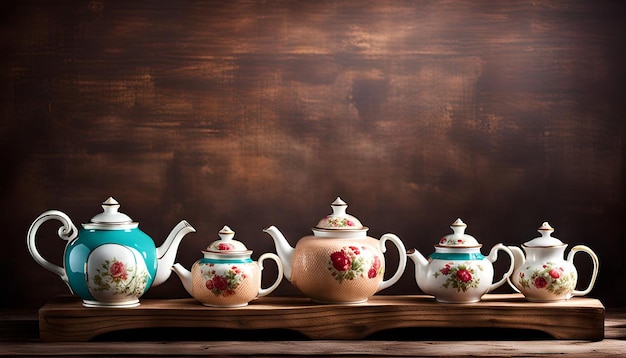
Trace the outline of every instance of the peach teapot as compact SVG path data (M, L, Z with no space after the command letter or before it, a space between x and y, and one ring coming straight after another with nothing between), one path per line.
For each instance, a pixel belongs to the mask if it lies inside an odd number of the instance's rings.
M450 227L454 232L444 236L435 247L435 251L427 259L414 249L408 251L407 256L415 262L415 277L419 288L427 294L433 295L438 302L451 303L465 303L478 302L483 295L503 285L514 270L513 253L507 247L500 243L495 245L490 251L489 256L484 256L480 251L482 245L472 236L465 233L466 225L459 217ZM510 264L508 270L499 281L492 283L494 272L493 263L498 259L498 251L504 251L510 258Z
M566 300L574 296L584 296L592 290L598 273L599 260L595 253L588 247L584 245L575 245L564 260L564 255L567 245L551 235L554 229L545 221L537 230L542 235L521 245L524 251L514 246L509 246L515 257L515 270L509 281L509 285L515 290L522 293L528 301L546 302ZM592 274L589 285L583 290L575 290L578 274L573 262L574 257L577 252L584 252L591 257L593 264Z
M206 250L202 250L203 258L195 262L189 272L181 264L177 263L171 268L180 278L186 291L205 306L220 307L239 307L246 306L251 301L259 297L265 296L272 292L280 283L283 276L282 266L279 257L272 253L261 254L257 263L251 259L252 252L241 242L233 239L235 234L228 226L224 226L219 233L220 239L210 244ZM275 261L278 269L277 278L271 286L265 289L261 288L261 279L263 267L263 262L266 258Z
M95 215L89 223L83 223L79 231L66 214L57 210L50 210L43 213L32 223L27 235L27 245L30 253L36 262L48 270L58 275L68 286L72 292L82 298L83 306L90 307L131 307L139 305L139 298L152 286L158 285L166 281L172 273L170 269L175 259L177 250L182 239L188 233L196 231L184 219L172 230L162 245L157 248L151 238L138 228L139 224L123 213L119 212L119 203L110 196L102 205L103 212ZM41 225L50 220L59 220L62 225L58 230L58 236L66 242L62 267L47 261L39 252L36 245L36 235Z
M313 234L300 239L293 249L281 232L274 226L264 229L275 241L276 249L284 268L284 277L304 294L319 303L362 303L379 291L389 287L396 283L403 273L406 266L405 246L396 235L389 233L382 236L380 240L367 236L368 229L355 217L347 213L347 204L339 197L330 205L333 212L320 220L312 230ZM388 279L384 281L386 245L388 240L395 245L399 254L399 262L395 273Z

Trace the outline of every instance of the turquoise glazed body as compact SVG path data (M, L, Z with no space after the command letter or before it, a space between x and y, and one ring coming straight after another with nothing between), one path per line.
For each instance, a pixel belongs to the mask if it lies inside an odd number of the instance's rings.
M34 259L45 268L59 275L72 291L82 299L84 307L131 307L139 305L139 299L151 286L160 284L169 277L179 244L185 234L195 231L185 220L181 221L170 234L161 247L157 248L152 238L138 228L138 223L133 221L126 215L117 211L120 205L112 197L102 204L103 212L93 217L90 223L83 224L79 231L66 214L56 210L50 210L40 215L32 224L27 237L27 244L30 252ZM65 250L63 262L64 266L60 267L47 261L38 252L35 241L37 231L41 224L52 219L59 220L63 225L58 232L59 237L68 241Z
M104 291L106 285L117 288L120 293L126 292L126 296L142 296L152 284L155 277L158 265L156 255L156 248L152 239L137 227L132 229L110 230L80 229L77 239L69 243L65 251L65 266L69 285L72 291L84 300L91 301L98 301L93 295L100 296L98 292ZM109 248L112 254L103 261L99 276L97 270L93 276L88 275L86 264L92 252L98 249ZM135 267L132 276L132 280L128 280L130 267L126 265L116 264L120 260L117 256L126 254L130 254ZM91 277L95 278L91 283L93 294L89 291L88 282ZM106 267L109 272L102 271Z

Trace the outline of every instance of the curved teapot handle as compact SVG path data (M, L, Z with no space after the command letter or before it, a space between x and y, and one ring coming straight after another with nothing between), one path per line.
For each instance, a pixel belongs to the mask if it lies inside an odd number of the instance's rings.
M277 266L278 271L277 273L277 277L273 284L269 287L264 289L262 288L259 289L258 297L262 297L267 295L273 291L278 287L281 282L283 275L283 267L279 257L275 254L271 253L265 253L259 257L258 262L259 268L263 271L263 263L262 263L265 259L269 259L275 261Z
M67 215L57 210L51 210L43 213L33 222L29 229L27 236L27 244L29 252L35 261L48 270L60 276L63 281L69 286L68 278L65 269L50 262L43 258L36 247L36 233L40 226L46 221L55 219L61 221L62 225L58 230L58 235L60 238L69 242L77 236L78 232L75 226Z
M514 256L511 250L503 244L499 243L494 246L491 250L489 255L487 257L488 260L493 263L497 260L497 255L500 250L505 252L509 255L510 259L510 263L509 268L499 281L496 282L491 285L488 291L488 293L504 284L508 280L510 280L510 277L513 272L515 263Z
M514 261L514 272L517 268L521 267L524 261L524 254L522 250L518 247L516 246L507 246L511 251L515 257ZM510 287L517 293L521 293L521 292L515 285L511 280L511 275L509 275L506 279Z
M386 251L386 247L385 245L386 241L390 241L397 247L399 255L399 260L398 267L396 271L392 277L387 280L380 282L377 292L389 287L396 283L401 277L405 270L407 261L406 250L404 245L398 236L394 234L388 233L382 236L379 242L379 248L383 255Z
M587 253L591 258L593 262L593 267L592 276L590 282L588 286L585 290L573 290L572 296L583 296L588 294L592 289L595 283L597 277L599 265L599 261L597 255L588 247L584 245L579 245L572 247L567 257L568 262L573 265L573 260L576 253L581 251Z

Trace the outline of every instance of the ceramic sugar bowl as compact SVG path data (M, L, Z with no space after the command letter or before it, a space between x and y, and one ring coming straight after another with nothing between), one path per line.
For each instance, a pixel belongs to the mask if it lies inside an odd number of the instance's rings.
M503 244L496 244L491 250L488 256L483 256L480 251L482 246L474 237L464 233L467 226L461 219L458 219L450 226L454 233L443 237L435 247L435 251L427 259L414 249L407 252L407 256L414 261L416 281L420 289L426 293L434 296L437 301L448 303L469 303L479 301L484 294L493 290L504 284L513 271L513 253ZM502 251L509 255L511 262L507 271L499 281L492 283L494 272L492 263L496 261L498 256L498 251Z
M401 277L406 266L405 248L401 240L394 234L384 234L380 240L367 236L368 229L355 217L346 213L347 205L339 196L331 205L333 213L321 219L312 230L313 234L300 239L295 248L291 247L284 236L275 226L263 230L272 236L279 256L284 266L285 278L307 296L319 303L358 303L367 301L375 293L392 285ZM385 269L385 260L384 255L387 240L397 247L399 254L399 263L394 275L387 280L383 280Z
M228 226L224 226L219 233L220 239L212 243L203 251L204 257L194 263L190 271L186 270L181 264L177 263L171 268L180 278L184 287L189 294L206 306L221 307L240 307L245 306L255 298L267 295L277 288L283 276L283 269L279 257L272 253L266 253L260 256L256 262L251 259L252 252L241 242L234 239L235 232L231 230ZM263 263L267 259L275 261L278 269L277 278L269 288L261 288Z
M565 260L564 253L567 245L551 235L554 229L545 221L537 230L542 235L521 245L526 254L526 256L519 247L509 246L515 256L515 270L508 283L517 291L522 293L528 301L547 302L565 300L575 296L582 296L588 294L593 288L598 272L599 261L595 253L588 247L584 245L573 246ZM573 262L574 257L577 252L584 252L590 256L593 262L593 268L590 282L585 290L575 290L578 274Z

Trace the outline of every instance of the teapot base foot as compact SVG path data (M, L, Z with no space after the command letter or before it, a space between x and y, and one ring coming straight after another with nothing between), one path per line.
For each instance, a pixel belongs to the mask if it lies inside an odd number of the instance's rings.
M453 304L466 304L475 303L480 301L480 297L479 299L473 300L462 301L446 300L440 299L436 299L436 301L440 303Z
M538 299L525 297L525 300L535 303L556 303L564 301L566 301L570 298L566 298L546 299Z
M366 299L354 301L327 301L314 299L310 299L314 302L320 304L347 304L345 305L359 304L364 303L368 301L367 297Z
M248 306L248 303L237 304L231 305L219 305L213 304L203 303L201 304L207 307L222 308L233 308L244 307Z
M81 304L85 307L111 308L127 308L136 307L140 305L140 303L138 299L133 300L115 303L102 302L93 300L83 300Z

